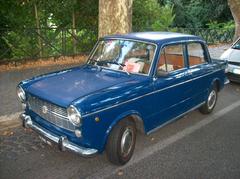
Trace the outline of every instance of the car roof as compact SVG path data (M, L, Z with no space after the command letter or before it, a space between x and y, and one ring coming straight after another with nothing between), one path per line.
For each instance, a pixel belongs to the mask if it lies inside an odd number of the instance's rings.
M170 32L134 32L136 33L122 34L111 35L103 37L103 39L107 39L120 38L130 39L144 41L160 44L163 43L168 43L177 41L190 40L197 40L204 41L200 37L192 35L180 33Z

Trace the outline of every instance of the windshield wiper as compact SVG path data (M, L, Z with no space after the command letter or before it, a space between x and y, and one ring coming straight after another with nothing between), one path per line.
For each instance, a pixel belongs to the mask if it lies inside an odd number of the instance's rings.
M127 66L125 64L117 62L117 61L108 60L98 61L94 59L91 59L92 62L96 63L98 68L101 69L101 65L106 64L114 64L122 67L123 71L127 73L129 75L131 74L127 71L126 70L124 67Z
M90 59L90 63L94 62L99 70L101 70L102 69L100 65L97 64L101 61L99 61L94 59Z
M121 63L119 63L116 61L104 60L106 61L100 61L103 63L111 64L115 64L121 66L122 67L127 66L125 64Z
M103 60L105 61L98 61L99 64L114 64L122 67L123 71L127 73L129 75L131 74L127 71L126 70L124 67L127 66L125 64L117 62L118 61L107 60Z

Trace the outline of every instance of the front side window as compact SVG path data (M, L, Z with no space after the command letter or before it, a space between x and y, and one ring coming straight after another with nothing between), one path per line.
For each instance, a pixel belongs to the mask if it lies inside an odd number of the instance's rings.
M193 66L201 64L206 63L206 59L204 54L204 50L201 44L197 42L193 42L195 43L190 43L187 45L188 53L189 66Z
M165 47L161 50L160 56L157 68L158 73L165 72L170 72L172 71L181 69L185 67L184 58L184 52L183 54L184 49L184 45L182 44L175 44L173 45L169 45Z
M116 70L127 71L125 72L131 73L148 74L153 60L156 48L156 46L155 45L142 42L138 42L129 40L115 39L108 39L100 41L99 42L94 53L91 55L89 63L95 65Z

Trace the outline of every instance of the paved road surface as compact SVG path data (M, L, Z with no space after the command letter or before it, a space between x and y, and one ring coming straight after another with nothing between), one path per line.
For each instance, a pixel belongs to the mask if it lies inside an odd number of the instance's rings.
M240 89L240 85L236 84L229 84L219 95L219 99L216 107L214 111L211 115L202 115L197 110L190 113L186 116L148 136L138 134L136 149L132 160L125 167L117 167L110 164L107 160L104 154L92 158L86 159L69 152L59 152L55 146L52 147L42 143L40 141L35 133L30 131L25 131L20 127L13 129L4 135L0 136L0 178L6 179L17 178L45 178L43 179L54 178L62 179L69 178L233 178L240 179Z

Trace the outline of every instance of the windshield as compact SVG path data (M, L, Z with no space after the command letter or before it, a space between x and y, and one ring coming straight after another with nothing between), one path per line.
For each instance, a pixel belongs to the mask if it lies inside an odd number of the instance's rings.
M233 46L232 48L235 49L239 49L240 51L240 38Z
M100 40L93 54L91 55L89 63L97 66L109 68L115 70L120 70L128 72L126 73L131 73L148 74L151 66L152 61L154 57L156 46L148 43L132 41L128 40L116 39L109 39L105 40Z

